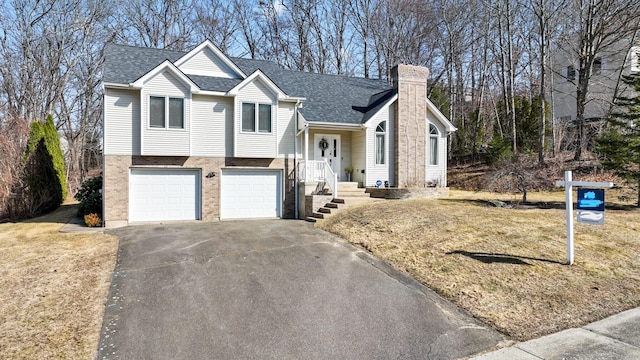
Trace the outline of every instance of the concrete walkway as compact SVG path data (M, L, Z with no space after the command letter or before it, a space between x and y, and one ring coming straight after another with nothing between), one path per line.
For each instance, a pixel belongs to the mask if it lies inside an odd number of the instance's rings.
M510 360L514 359L533 360L550 360L593 359L603 360L640 359L640 307L610 317L583 327L566 330L537 339L528 341L474 358L480 360Z

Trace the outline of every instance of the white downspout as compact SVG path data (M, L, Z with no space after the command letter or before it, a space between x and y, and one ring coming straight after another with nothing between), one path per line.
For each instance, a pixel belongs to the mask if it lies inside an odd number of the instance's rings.
M297 153L297 139L299 134L300 133L294 130L294 178L295 210L295 219L297 220L299 216L299 189L298 176ZM298 121L298 107L300 103L299 99L294 106L294 118L295 128L297 131Z

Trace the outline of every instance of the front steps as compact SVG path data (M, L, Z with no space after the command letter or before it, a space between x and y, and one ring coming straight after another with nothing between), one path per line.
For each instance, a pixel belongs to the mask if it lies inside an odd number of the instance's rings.
M384 199L378 199L372 198L366 193L364 188L359 188L357 182L339 182L338 187L338 198L334 198L329 202L325 203L322 207L313 212L311 216L307 216L305 220L311 222L317 222L318 220L325 219L349 207L360 205L366 203L380 201Z

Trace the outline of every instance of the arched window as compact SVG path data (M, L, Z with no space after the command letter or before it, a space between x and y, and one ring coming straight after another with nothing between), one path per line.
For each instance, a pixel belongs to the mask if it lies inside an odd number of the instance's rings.
M385 158L386 150L385 146L386 130L386 121L382 121L376 128L375 139L375 148L376 160L375 165L381 165L385 164L386 159Z
M438 165L438 151L439 133L437 127L430 123L429 128L429 165Z

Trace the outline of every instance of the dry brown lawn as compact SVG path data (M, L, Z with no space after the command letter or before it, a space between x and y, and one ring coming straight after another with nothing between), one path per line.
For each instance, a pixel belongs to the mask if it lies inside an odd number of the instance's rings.
M50 214L25 222L0 224L0 352L2 359L87 359L95 357L104 307L117 249L117 238L99 233L87 233L65 234L59 232L60 228L71 219L77 210L76 206L65 205Z
M449 198L387 201L348 209L317 224L322 228L361 246L398 269L407 273L480 319L516 340L526 340L564 329L579 326L640 305L640 211L625 204L610 204L615 210L606 209L606 222L604 226L575 224L575 263L571 266L566 265L566 230L563 192L529 194L529 199L551 208L512 209L487 207L485 199L497 199L511 201L521 198L488 193L452 191Z

